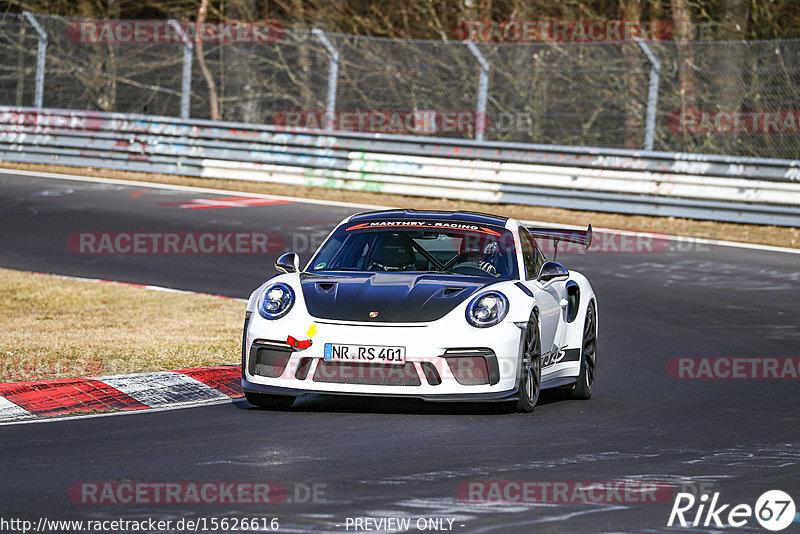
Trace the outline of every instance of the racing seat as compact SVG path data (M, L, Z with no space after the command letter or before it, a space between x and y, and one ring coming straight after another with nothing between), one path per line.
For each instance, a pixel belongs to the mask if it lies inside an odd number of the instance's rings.
M366 270L389 271L401 271L416 270L416 259L411 245L402 236L389 234L381 236L375 243L369 264Z

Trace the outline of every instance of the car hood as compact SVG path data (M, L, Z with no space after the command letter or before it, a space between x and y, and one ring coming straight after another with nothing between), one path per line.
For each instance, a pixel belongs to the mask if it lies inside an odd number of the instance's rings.
M487 285L501 281L497 279L443 274L409 273L360 272L328 274L305 273L300 276L303 294L308 312L313 317L325 319L368 322L428 322L440 319L469 297Z

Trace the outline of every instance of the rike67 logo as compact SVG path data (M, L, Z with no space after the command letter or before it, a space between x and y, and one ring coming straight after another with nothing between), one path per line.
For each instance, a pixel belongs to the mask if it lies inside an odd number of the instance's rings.
M753 517L764 528L771 531L780 531L785 529L794 521L796 512L795 504L791 496L781 490L771 490L762 494L757 500L754 508L747 504L724 504L720 502L720 493L716 491L710 499L708 494L703 494L697 499L692 493L678 493L668 520L668 526L672 527L677 519L677 525L684 527L744 527Z

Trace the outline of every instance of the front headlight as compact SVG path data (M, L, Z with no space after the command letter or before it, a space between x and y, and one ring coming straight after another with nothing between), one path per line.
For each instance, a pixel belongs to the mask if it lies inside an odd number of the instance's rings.
M502 293L495 291L491 291L473 298L466 310L466 320L473 326L483 328L493 326L502 321L508 313L509 305L507 297Z
M282 283L275 283L264 290L258 302L258 310L260 315L265 319L272 320L282 317L288 313L294 303L295 297L294 291L289 285Z

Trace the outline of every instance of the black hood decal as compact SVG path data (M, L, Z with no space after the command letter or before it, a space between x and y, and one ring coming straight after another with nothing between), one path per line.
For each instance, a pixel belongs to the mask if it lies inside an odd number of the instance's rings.
M301 274L302 289L309 314L316 318L336 320L367 322L428 322L440 319L465 300L487 285L501 281L497 279L445 274L366 272L359 273Z

